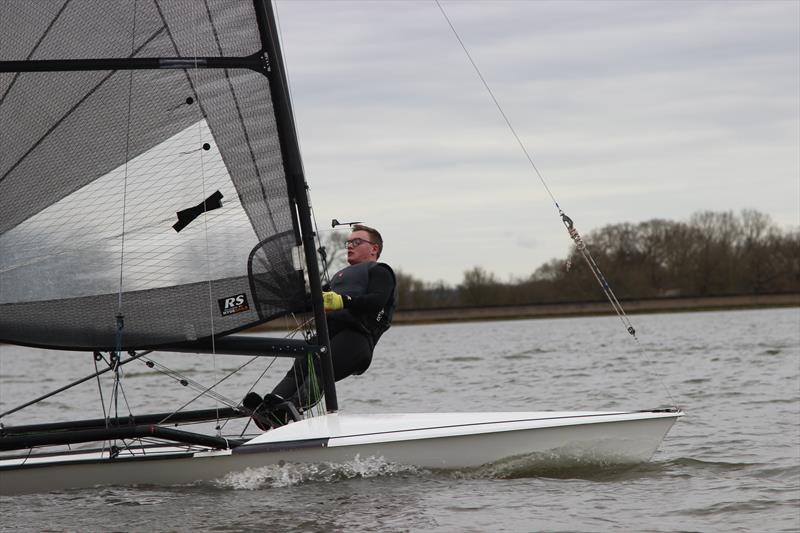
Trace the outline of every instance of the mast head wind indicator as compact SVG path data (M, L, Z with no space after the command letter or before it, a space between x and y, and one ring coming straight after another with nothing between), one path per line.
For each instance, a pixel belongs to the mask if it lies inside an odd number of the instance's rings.
M336 219L332 219L331 224L331 228L335 228L339 226L349 226L351 227L357 224L361 224L363 222L358 221L348 222L340 222Z

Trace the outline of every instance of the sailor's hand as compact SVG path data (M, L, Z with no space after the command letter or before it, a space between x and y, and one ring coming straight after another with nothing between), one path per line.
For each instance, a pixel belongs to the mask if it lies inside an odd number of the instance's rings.
M322 292L324 307L325 312L343 309L344 305L342 296L335 292Z

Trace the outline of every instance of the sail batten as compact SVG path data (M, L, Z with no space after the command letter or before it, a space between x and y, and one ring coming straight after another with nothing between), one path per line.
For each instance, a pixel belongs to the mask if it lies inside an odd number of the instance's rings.
M134 70L175 69L212 69L245 68L257 71L265 70L265 61L262 55L257 53L246 57L172 57L150 58L117 58L69 59L13 61L0 61L0 72L58 72L81 71Z
M115 316L121 295L125 317L121 348L128 349L189 341L234 331L309 307L306 289L292 257L300 233L286 169L253 4L210 0L202 7L192 0L164 2L138 0L136 9L103 1L65 2L54 11L19 0L0 3L0 34L5 35L0 53L0 173L0 341L60 348L102 349L116 346ZM179 232L173 227L179 211L192 218ZM220 205L204 205L210 197ZM12 20L23 26L12 31Z

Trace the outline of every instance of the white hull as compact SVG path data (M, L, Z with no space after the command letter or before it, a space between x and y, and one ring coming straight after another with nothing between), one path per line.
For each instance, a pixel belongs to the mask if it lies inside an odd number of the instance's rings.
M357 458L380 458L388 462L437 469L464 469L516 459L540 460L565 464L630 464L648 461L681 412L603 412L452 413L368 415L331 414L297 422L265 433L232 450L217 450L189 453L175 446L142 452L135 448L110 461L105 453L58 455L37 458L0 460L0 494L14 494L105 485L172 485L219 479L230 473L277 463L344 463Z

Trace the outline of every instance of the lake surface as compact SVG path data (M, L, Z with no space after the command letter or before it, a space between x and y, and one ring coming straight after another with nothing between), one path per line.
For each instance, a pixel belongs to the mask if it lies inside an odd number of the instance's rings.
M486 470L442 473L391 464L369 457L345 465L273 466L205 484L171 487L115 487L0 498L0 531L432 531L436 532L473 531L800 531L800 309L638 315L633 318L641 343L629 337L616 317L573 318L395 327L383 337L367 374L340 382L338 389L342 412L368 412L637 409L671 405L673 400L687 412L670 432L651 462L637 467L505 472ZM91 355L0 346L0 412L95 371ZM194 397L193 391L137 362L124 367L124 395L137 412L171 410ZM96 380L3 419L6 425L102 416ZM197 382L209 384L245 362L245 358L166 354L156 359ZM272 361L263 357L220 386L220 393L238 400ZM289 361L275 362L256 388L263 392L283 374ZM214 407L208 400L191 408ZM107 402L108 380L103 385Z

